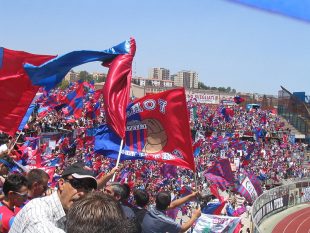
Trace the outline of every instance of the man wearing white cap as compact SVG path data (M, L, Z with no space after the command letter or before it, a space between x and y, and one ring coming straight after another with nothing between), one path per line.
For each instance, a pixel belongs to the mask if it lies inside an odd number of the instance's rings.
M18 214L15 218L10 231L12 233L51 233L49 232L58 233L65 233L65 227L66 213L75 201L79 200L87 193L97 188L97 182L91 171L84 169L84 165L81 163L75 163L64 170L62 176L58 182L58 190L51 195L46 197L38 198L31 200Z

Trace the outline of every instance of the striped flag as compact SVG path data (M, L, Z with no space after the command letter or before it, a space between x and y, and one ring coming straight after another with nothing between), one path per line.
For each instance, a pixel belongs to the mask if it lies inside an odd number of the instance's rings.
M238 189L238 191L248 202L253 203L257 198L259 196L263 193L260 182L256 177L255 175L251 174L247 174L243 180L241 184Z

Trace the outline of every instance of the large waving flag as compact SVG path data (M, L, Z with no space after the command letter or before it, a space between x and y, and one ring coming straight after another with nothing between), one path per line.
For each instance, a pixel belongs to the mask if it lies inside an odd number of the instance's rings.
M184 89L180 88L166 91L156 94L148 95L133 102L127 107L127 121L126 134L124 143L125 145L121 154L121 160L128 159L141 159L152 160L183 167L195 170L194 160L191 143L191 137ZM112 131L107 125L103 125L97 131L95 138L95 144L94 148L96 152L116 159L118 154L121 138Z
M1 93L0 102L0 130L11 135L15 133L36 93L39 89L39 87L43 87L47 90L51 89L61 82L64 77L70 70L76 66L95 61L99 61L107 63L112 61L115 58L119 59L119 55L126 54L130 52L129 40L124 42L107 50L99 51L88 51L90 50L74 51L59 57L44 55L37 55L19 51L8 50L4 48L0 48L0 89ZM117 67L116 63L113 67Z
M24 67L33 85L41 86L46 88L47 91L53 88L59 83L60 83L66 74L73 68L80 65L90 62L98 61L105 62L109 62L118 55L123 54L127 54L129 51L128 41L124 42L107 50L99 51L92 51L88 50L74 51L61 56L59 56L41 65L37 66L29 64L25 64Z
M243 180L241 184L238 189L238 191L248 202L253 203L257 198L259 196L263 193L260 182L256 177L254 174L247 174L247 175Z
M308 0L230 0L230 1L239 3L243 4L260 9L268 11L273 13L277 13L282 15L291 17L309 22L310 22L310 1Z
M226 159L221 159L215 162L212 167L209 168L206 172L206 173L210 173L217 176L221 177L228 181L229 183L233 183L234 181L234 175L231 169L230 161L229 160L225 158Z
M82 83L79 83L77 88L69 93L68 94L65 99L64 101L67 105L67 110L68 114L66 115L71 115L73 114L75 118L78 118L82 116L83 106L84 91L84 87Z
M28 76L23 67L24 63L30 63L34 65L39 65L55 57L56 56L44 55L39 55L28 53L21 51L15 51L0 47L0 120L0 130L10 135L14 135L18 128L28 108L40 87L32 85L31 81Z
M131 37L130 44L130 52L127 54L117 56L110 64L103 64L110 68L107 75L107 79L103 89L104 105L107 123L114 131L118 135L123 139L125 137L126 119L126 109L129 102L129 93L131 84L132 72L132 64L133 58L135 54L136 49L136 45L135 40Z

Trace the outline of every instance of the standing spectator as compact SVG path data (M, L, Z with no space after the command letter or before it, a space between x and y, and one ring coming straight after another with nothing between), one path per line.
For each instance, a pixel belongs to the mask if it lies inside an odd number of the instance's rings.
M139 189L135 189L133 193L134 199L134 201L136 205L133 209L134 212L139 223L142 224L144 217L147 212L146 206L148 205L149 201L149 195L146 190Z
M122 209L119 203L112 197L103 193L96 192L86 196L85 198L78 201L73 204L68 213L67 220L67 233L84 233L91 232L95 233L99 232L110 233L134 233L138 232L138 229L133 227L134 226L129 219L125 219Z
M2 155L4 156L0 157L0 199L1 201L4 197L4 194L2 192L2 188L5 181L5 178L8 174L11 167L12 169L13 165L13 160L7 155Z
M148 211L145 216L142 223L142 233L151 233L166 232L173 233L186 232L193 224L198 218L201 214L200 208L193 211L192 217L189 220L189 221L181 225L176 223L174 220L165 215L165 211L169 208L174 208L183 204L196 196L198 192L195 192L189 195L179 199L171 202L171 196L169 192L162 191L157 194L156 199L156 206Z
M24 176L17 174L13 174L8 176L3 185L4 199L0 204L0 216L3 216L0 220L1 224L1 232L3 233L7 233L10 229L11 226L14 220L15 215L14 208L23 205L24 202L27 198L27 180Z
M27 175L28 185L28 199L31 200L31 199L43 196L46 191L48 187L48 184L49 176L46 172L41 169L33 169L29 171Z
M97 183L91 171L85 170L82 163L75 163L66 169L58 182L58 190L48 197L36 198L30 201L18 214L11 229L10 233L21 233L19 232L28 233L64 233L65 227L66 213L75 201L79 200L87 193L97 188Z
M126 206L122 203L127 197L127 188L123 185L119 183L112 183L106 187L105 188L104 190L106 194L107 194L114 197L117 201L119 201L124 213L127 218L135 218L135 215L133 211L130 207Z

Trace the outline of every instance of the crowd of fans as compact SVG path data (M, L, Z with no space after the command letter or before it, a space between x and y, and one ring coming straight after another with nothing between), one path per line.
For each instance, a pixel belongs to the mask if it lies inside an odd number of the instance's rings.
M88 83L75 83L65 90L56 89L42 95L37 101L37 106L23 131L12 138L2 134L0 145L7 147L1 152L0 165L0 182L2 189L0 212L3 232L57 232L187 232L201 214L200 208L195 208L198 202L209 202L213 197L207 189L212 182L204 176L205 171L216 161L222 158L229 158L235 178L235 187L230 187L221 195L227 196L227 202L235 208L248 205L237 193L235 188L242 182L245 172L251 172L259 178L263 187L268 188L272 185L280 184L282 179L309 177L309 170L303 166L307 145L293 140L280 117L270 111L258 108L247 110L237 104L231 106L202 104L193 99L188 99L188 107L192 132L194 153L197 170L196 186L193 172L182 168L170 167L156 162L140 160L122 162L119 167L115 167L115 161L94 153L93 129L105 122L102 96ZM84 107L78 112L70 112L66 96L76 89L78 85L84 85L85 93L83 100ZM180 215L187 215L188 219L185 223ZM109 182L115 174L115 182ZM221 214L228 214L224 208Z

